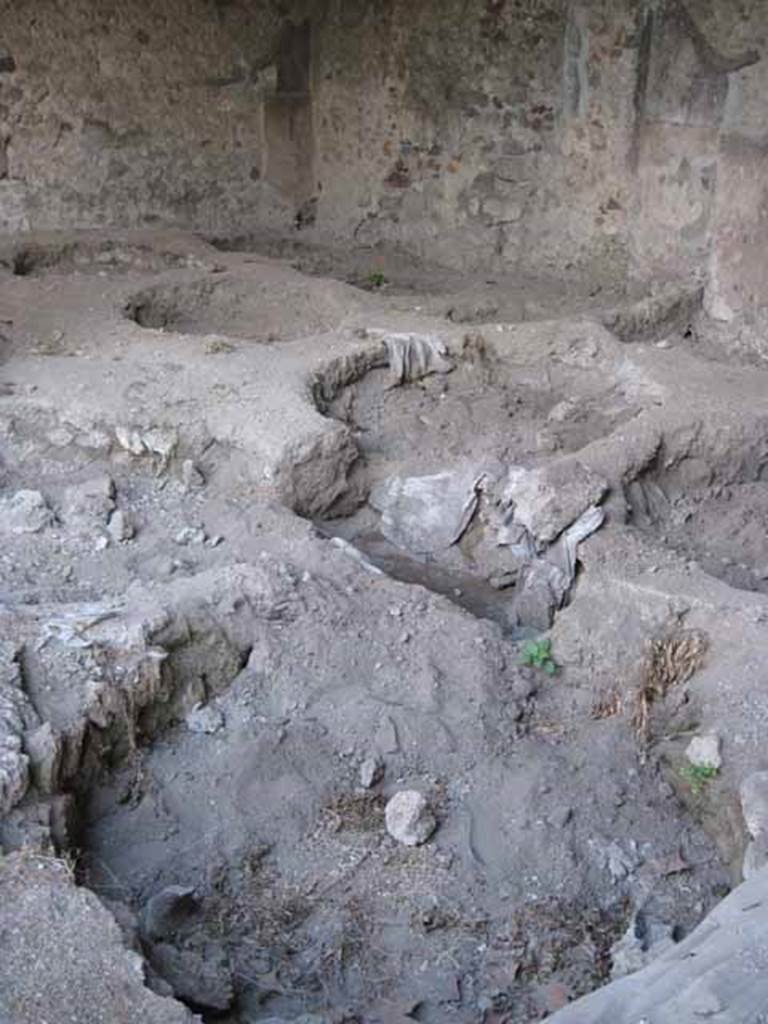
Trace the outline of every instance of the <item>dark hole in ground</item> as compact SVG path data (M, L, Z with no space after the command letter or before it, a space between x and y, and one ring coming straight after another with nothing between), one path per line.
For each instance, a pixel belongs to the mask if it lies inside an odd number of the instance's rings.
M705 572L738 589L768 594L768 480L765 473L768 463L758 458L734 459L731 465L708 465L705 458L689 458L679 466L666 470L658 462L649 472L625 488L631 522L638 528L650 533L684 557L699 564Z
M192 335L216 334L262 343L289 341L303 336L334 329L342 319L345 311L332 295L321 287L314 288L301 282L273 281L240 281L223 275L196 281L158 285L145 289L133 296L124 308L124 315L145 328L169 330Z
M160 252L148 245L135 245L110 242L76 242L65 245L34 245L16 250L12 257L12 268L14 275L24 277L41 275L47 273L96 273L100 271L160 271L167 268L182 266L187 263L187 258L180 254Z

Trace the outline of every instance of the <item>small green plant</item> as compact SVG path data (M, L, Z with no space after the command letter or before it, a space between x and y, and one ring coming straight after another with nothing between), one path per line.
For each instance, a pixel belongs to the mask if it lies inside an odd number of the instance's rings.
M552 644L549 638L528 641L523 645L521 664L543 670L546 674L551 676L556 674L558 667L552 654Z
M719 771L718 767L712 764L692 764L688 763L683 766L681 770L681 775L688 783L694 795L698 795L703 792L707 784L717 776Z
M371 288L378 289L382 288L387 283L384 273L378 271L369 273L368 282Z

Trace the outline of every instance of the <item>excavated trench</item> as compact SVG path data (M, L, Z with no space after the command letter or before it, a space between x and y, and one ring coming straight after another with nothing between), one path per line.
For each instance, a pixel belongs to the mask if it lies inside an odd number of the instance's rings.
M41 277L51 274L69 274L130 272L159 272L165 269L182 267L195 263L192 257L177 253L159 251L156 246L102 240L98 241L76 241L58 244L41 242L32 244L19 245L11 244L0 251L0 267L9 268L16 277Z
M506 364L480 334L469 334L451 371L394 387L389 370L373 368L319 404L321 411L349 428L360 453L348 476L348 489L330 513L315 522L323 534L352 545L371 564L395 579L428 587L476 615L493 620L507 631L544 630L552 623L536 613L531 620L515 603L515 589L524 558L494 537L503 519L505 481L511 469L543 464L574 453L610 433L637 414L637 405L624 394L619 383L606 383L602 373L576 372L557 363L533 369ZM474 506L456 539L424 548L397 542L396 530L376 499L394 481L436 481L429 501L436 516L447 491L436 480L451 475L469 480L466 486Z
M3 485L41 489L53 513L43 532L13 540L11 589L42 610L43 635L31 634L24 672L38 717L52 721L63 744L35 769L61 848L78 852L79 880L98 894L119 920L126 942L147 958L147 983L212 1020L241 1024L332 1011L346 1019L468 1024L489 1013L522 1024L551 1011L557 985L573 998L607 981L622 934L640 956L647 928L678 939L700 920L729 883L714 844L662 783L655 764L639 765L635 737L621 716L596 714L589 673L577 667L555 683L521 665L513 637L549 627L516 604L521 558L497 540L510 466L526 470L571 459L632 421L640 411L636 393L598 367L551 358L531 366L504 358L480 335L469 335L447 371L394 387L388 370L366 356L340 386L315 389L319 410L349 430L360 453L341 499L315 523L323 536L345 542L386 575L362 574L327 541L296 532L295 517L283 509L272 531L285 534L277 556L261 549L261 536L221 546L201 527L209 465L197 480L174 449L156 452L155 477L126 450L96 458L67 447L55 457L23 438ZM130 299L125 314L142 326L186 333L281 340L332 329L342 320L343 304L332 294L323 305L312 285L282 294L217 275L213 281L152 284ZM424 479L445 473L469 480L473 511L454 542L427 553L398 545L383 533L374 495L393 479ZM382 809L394 791L412 787L427 793L440 827L426 847L404 848L387 835ZM636 526L667 534L682 478L662 476L658 462L627 490ZM762 488L762 461L720 485L699 465L700 487L744 488L743 496ZM19 575L35 541L40 580L68 560L75 572L48 586ZM105 528L115 510L130 512L137 536L116 539ZM4 826L3 843L16 842L30 822L23 814ZM379 767L372 786L360 774L371 760ZM130 589L130 602L98 599Z
M646 471L625 488L629 522L701 568L708 574L739 590L768 593L768 445L753 442L742 449L717 458L710 450L688 454L680 460L670 460L663 452Z
M197 281L153 286L133 296L126 305L124 315L143 327L196 335L218 334L225 337L241 338L264 344L287 341L332 330L338 327L346 311L343 305L330 289L310 288L305 283L239 281L223 274Z
M219 250L283 260L308 279L317 278L339 281L374 295L384 305L395 309L444 318L454 323L475 324L494 322L518 322L585 313L627 302L628 294L614 283L597 284L591 279L566 282L559 278L543 278L521 272L473 273L430 263L396 247L381 244L370 246L353 244L343 249L267 235L243 235L230 237L215 237L208 240Z

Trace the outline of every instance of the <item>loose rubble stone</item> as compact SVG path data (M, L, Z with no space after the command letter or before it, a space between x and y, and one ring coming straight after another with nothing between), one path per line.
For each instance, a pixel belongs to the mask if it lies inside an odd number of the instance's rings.
M201 528L191 527L186 527L177 532L174 538L175 543L181 546L198 545L205 543L206 539L205 531Z
M103 474L66 488L62 505L62 517L67 524L85 520L101 523L106 522L107 518L114 508L115 485L110 476Z
M47 794L54 793L57 787L62 753L62 745L61 738L54 733L50 723L46 722L37 729L25 735L24 747L29 758L32 777L35 784L42 793Z
M169 428L152 428L144 433L141 437L142 446L153 453L160 456L164 465L168 463L174 452L178 443L178 436L176 430Z
M630 843L631 850L625 851L617 842L611 842L606 851L606 864L612 880L615 884L631 876L640 865L641 861L638 855L633 842Z
M144 442L139 431L124 427L118 426L115 430L115 434L117 441L120 446L131 454L138 456L144 454L146 450Z
M40 492L29 490L20 490L9 498L0 500L0 533L19 535L37 533L52 525L54 521L53 513Z
M714 733L693 738L686 750L686 757L689 762L696 767L720 769L722 763L722 758L720 752L720 746L721 742L719 736Z
M107 528L113 540L119 543L128 541L134 536L135 532L134 526L129 517L124 511L117 509L110 516L109 523Z
M581 516L591 506L597 504L605 495L608 489L607 482L586 466L571 458L565 458L533 470L517 467L510 468L504 496L504 504L514 506L514 521L522 525L540 542L550 543Z
M407 846L417 846L423 844L430 838L436 827L436 820L425 797L417 791L406 790L397 793L387 803L385 814L387 831L397 841Z
M199 489L205 485L205 480L203 475L191 459L187 459L182 463L181 476L182 483L186 490L190 490Z
M224 727L225 721L223 713L218 709L209 705L197 705L185 718L186 727L192 732L212 735Z
M383 760L377 757L365 758L360 767L360 782L363 787L368 789L372 788L380 782L384 775L385 768Z

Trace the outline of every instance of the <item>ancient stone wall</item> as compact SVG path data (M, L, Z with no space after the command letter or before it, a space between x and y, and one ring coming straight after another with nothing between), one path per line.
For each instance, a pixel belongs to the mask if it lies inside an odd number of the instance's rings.
M112 225L179 224L213 231L230 229L244 219L271 220L283 209L280 195L264 183L263 93L271 87L272 61L280 20L268 4L231 3L223 0L5 0L0 6L0 231Z
M478 265L559 273L580 268L621 273L626 267L628 214L633 190L626 174L626 158L631 138L634 71L636 62L635 19L624 0L598 0L578 6L559 0L394 0L382 5L337 4L320 29L317 49L315 115L320 144L317 169L321 184L318 223L327 218L362 241L384 239L404 243L422 255L456 266Z
M708 306L717 316L730 317L768 301L768 282L756 257L767 240L764 186L768 120L762 99L768 86L768 0L328 0L124 0L5 0L0 26L0 230L170 223L216 234L301 228L306 238L393 244L453 267L530 271L558 276L585 274L601 280L694 277L708 282Z

